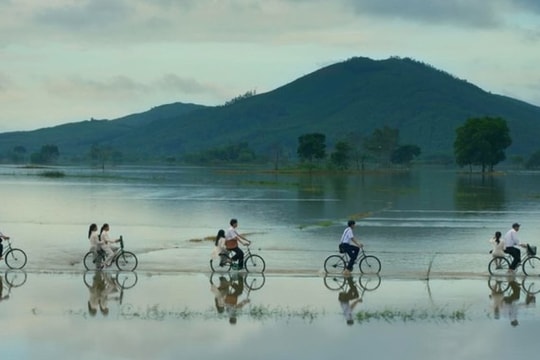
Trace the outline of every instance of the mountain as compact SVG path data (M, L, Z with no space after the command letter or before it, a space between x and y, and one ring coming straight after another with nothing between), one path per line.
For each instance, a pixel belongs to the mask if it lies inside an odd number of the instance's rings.
M37 149L46 142L59 145L60 152L74 157L88 151L90 144L106 143L131 156L140 158L179 157L187 153L245 141L257 151L267 155L278 145L295 154L299 135L317 131L326 134L328 146L349 135L368 136L374 129L386 126L399 129L401 143L420 145L424 157L443 155L452 156L456 129L471 117L491 116L504 118L509 126L513 143L506 154L527 156L538 149L536 134L540 133L540 107L508 97L489 93L472 84L426 64L407 58L391 58L383 60L356 57L321 69L297 79L270 92L242 98L223 106L207 107L191 104L173 104L157 107L147 112L109 121L88 121L26 132L0 134L0 154L18 145Z

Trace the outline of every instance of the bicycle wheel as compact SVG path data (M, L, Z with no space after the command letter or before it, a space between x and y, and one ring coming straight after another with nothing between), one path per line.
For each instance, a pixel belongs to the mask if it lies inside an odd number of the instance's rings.
M135 270L138 264L138 260L134 253L127 251L121 251L121 253L117 256L116 261L116 265L119 270L131 271Z
M504 257L496 257L491 260L488 265L488 269L490 274L493 275L507 275L509 269L510 263L508 259Z
M244 266L247 272L256 272L263 273L266 267L264 259L261 256L253 254L255 255L251 255L244 259Z
M331 274L342 274L345 269L345 262L342 256L338 255L332 255L328 257L327 257L324 263L324 269L326 273Z
M539 258L535 256L530 256L532 257L529 257L524 261L522 266L524 274L528 276L540 276L540 258Z
M381 282L381 277L377 274L369 275L361 274L358 280L359 285L365 290L368 291L373 291L377 289L380 286Z
M116 275L116 283L123 289L129 289L135 286L138 280L138 277L136 272L132 271L119 271Z
M341 276L340 277L332 276L325 276L323 280L324 282L325 287L329 289L330 290L335 291L339 290L343 288L345 284L345 278Z
M379 273L381 269L381 265L380 260L376 257L372 255L367 255L360 260L359 265L360 272L363 274L377 274Z
M94 258L94 253L90 251L84 256L83 261L84 266L86 270L95 270L100 268L100 265L103 259L98 255L97 258Z
M230 271L232 262L226 262L222 265L220 264L220 260L218 259L210 259L210 267L213 273L214 272L226 272Z
M8 284L12 287L17 287L21 286L25 283L27 279L27 275L25 271L17 269L18 270L12 269L6 271L5 275L5 279Z
M26 264L27 260L27 257L24 251L20 249L14 248L15 249L10 249L5 255L5 261L8 267L12 269L19 269L23 268Z
M264 286L265 282L265 277L263 273L261 273L261 274L246 276L244 280L245 285L249 290L253 291L261 289Z

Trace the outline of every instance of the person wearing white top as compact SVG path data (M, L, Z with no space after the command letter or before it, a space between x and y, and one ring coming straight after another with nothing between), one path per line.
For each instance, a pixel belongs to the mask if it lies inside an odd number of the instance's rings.
M355 239L353 229L355 226L355 220L348 220L347 227L344 231L340 240L339 249L341 253L347 253L349 257L349 261L344 271L344 275L350 275L354 264L357 257L360 249L363 245Z
M111 245L120 241L120 239L111 240L109 234L110 227L106 222L101 229L99 238L100 238L101 247L106 253L105 265L110 266L114 257L116 250L118 250L118 247L114 247Z
M3 251L3 249L2 240L9 240L10 238L9 236L5 235L1 232L0 233L0 260L2 259Z
M97 255L97 253L100 248L100 242L98 232L98 226L94 223L90 225L88 233L88 237L90 245L90 249L89 249L93 254L95 259Z
M517 233L520 228L520 223L514 223L509 231L505 234L504 239L504 252L512 256L513 260L509 267L509 272L514 272L521 260L521 253L519 247L526 247L526 245L520 243Z
M238 227L238 223L237 219L230 219L230 227L226 234L225 239L226 248L230 251L232 251L236 254L232 257L233 262L234 261L238 260L238 270L243 269L244 263L244 255L243 251L238 246L239 241L242 245L249 245L251 242L246 238L242 236L237 232L236 228Z

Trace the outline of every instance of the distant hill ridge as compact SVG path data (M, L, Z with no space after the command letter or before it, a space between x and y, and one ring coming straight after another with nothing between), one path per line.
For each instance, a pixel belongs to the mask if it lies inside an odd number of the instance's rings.
M464 123L467 118L487 116L501 117L507 120L513 143L506 153L527 156L539 149L537 137L540 129L540 107L511 98L489 93L472 84L431 66L411 59L394 57L384 60L356 57L315 71L269 92L240 99L227 105L211 107L179 103L158 106L146 112L130 115L114 120L93 120L67 124L31 131L0 134L0 154L21 145L31 151L35 151L46 143L57 144L62 155L75 158L86 154L92 144L107 144L113 146L129 158L147 159L169 157L180 158L183 154L245 141L260 153L269 155L277 145L295 154L298 136L311 132L325 133L329 146L352 133L359 137L370 135L374 129L386 126L399 129L401 144L415 144L421 147L423 156L452 155L456 128Z

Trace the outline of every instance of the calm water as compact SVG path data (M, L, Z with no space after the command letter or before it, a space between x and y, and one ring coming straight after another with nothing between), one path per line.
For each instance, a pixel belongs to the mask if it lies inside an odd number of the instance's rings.
M517 298L506 282L500 292L493 291L485 279L438 279L430 281L380 279L376 286L366 290L358 285L366 280L355 277L341 289L328 289L322 277L269 275L264 278L248 276L243 287L234 293L237 298L223 300L224 310L220 311L220 288L233 295L232 286L243 279L234 276L221 279L203 274L180 273L153 275L132 273L115 283L116 272L107 272L107 285L100 286L95 273L81 274L46 274L33 273L5 273L0 311L3 359L51 359L66 358L89 359L269 359L326 359L339 356L360 354L364 357L383 359L492 359L507 358L518 353L525 358L533 358L537 353L536 339L540 315L533 296L527 295L520 287L521 279L517 279ZM343 302L353 308L352 322L348 325L343 310ZM5 279L18 279L18 287L9 288ZM251 291L247 284L257 284ZM236 320L233 326L230 319L234 316ZM357 294L348 292L355 287ZM128 285L125 290L117 284Z
M383 263L383 274L423 274L433 259L432 273L486 274L489 247L488 240L496 230L506 231L515 220L522 224L520 233L522 241L540 244L536 237L540 232L540 173L510 172L491 177L460 175L452 170L418 170L397 174L303 176L197 168L142 167L119 167L102 171L83 168L64 168L67 177L53 180L35 175L42 171L5 166L0 168L0 229L13 237L15 245L26 250L30 258L26 270L82 270L81 260L88 243L86 235L89 223L111 223L111 234L124 236L127 247L139 256L139 270L158 271L207 271L211 242L202 238L214 236L219 228L227 228L230 217L239 218L239 229L254 241L254 249L267 259L267 272L321 272L323 259L334 250L348 218L358 218L357 235L366 245L367 251L377 255Z

